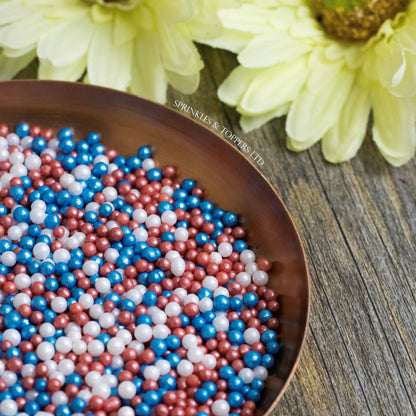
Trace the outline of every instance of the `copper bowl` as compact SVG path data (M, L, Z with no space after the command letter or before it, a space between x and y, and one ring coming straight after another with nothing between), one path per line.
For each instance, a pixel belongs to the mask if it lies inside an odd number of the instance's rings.
M249 232L249 241L264 256L272 260L273 264L269 285L279 293L280 308L279 313L281 349L274 368L270 372L262 398L258 404L256 415L266 415L270 414L287 387L294 373L304 341L307 327L310 301L310 284L305 256L299 236L287 210L276 192L256 168L237 150L228 142L203 126L169 108L114 90L80 84L49 81L22 81L0 82L0 124L15 125L22 121L56 129L67 125L73 128L77 137L84 137L89 131L101 132L103 143L115 148L123 155L134 155L139 145L154 144L156 151L155 158L159 165L172 164L180 167L180 176L197 179L207 191L209 198L224 209L235 211L244 217L244 226Z

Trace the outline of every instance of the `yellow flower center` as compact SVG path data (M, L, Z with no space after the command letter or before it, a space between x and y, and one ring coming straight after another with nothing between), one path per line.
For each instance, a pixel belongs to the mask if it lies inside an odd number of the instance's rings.
M329 34L340 40L366 40L376 33L385 20L393 19L397 14L406 10L409 0L314 0L318 19Z

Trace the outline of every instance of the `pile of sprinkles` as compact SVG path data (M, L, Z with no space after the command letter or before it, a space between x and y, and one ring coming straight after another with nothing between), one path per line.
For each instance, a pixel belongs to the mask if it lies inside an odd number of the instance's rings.
M235 213L222 210L204 197L204 190L191 179L180 180L174 166L155 167L150 146L140 146L136 156L126 158L101 144L97 133L89 133L85 139L77 142L70 127L57 132L21 123L12 131L4 124L0 128L0 415L77 416L83 415L110 416L249 416L253 415L279 346L276 330L279 305L275 291L266 287L272 262L264 258L257 259L245 240L246 234Z

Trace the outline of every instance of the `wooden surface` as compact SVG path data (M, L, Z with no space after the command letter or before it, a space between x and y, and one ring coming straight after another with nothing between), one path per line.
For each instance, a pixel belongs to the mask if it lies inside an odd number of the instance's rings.
M416 158L401 168L393 168L384 161L369 137L356 158L350 163L332 165L324 161L318 145L300 154L292 153L285 148L284 119L275 120L259 130L246 135L240 131L237 112L218 101L215 90L237 62L232 54L203 47L201 50L206 66L201 75L200 89L193 96L186 96L172 90L169 95L169 105L174 107L177 99L214 119L244 140L263 157L265 162L260 169L278 191L293 217L304 244L308 259L312 283L312 304L309 334L296 375L275 411L275 416L378 415L416 415L416 237ZM21 74L21 78L33 75L33 67Z

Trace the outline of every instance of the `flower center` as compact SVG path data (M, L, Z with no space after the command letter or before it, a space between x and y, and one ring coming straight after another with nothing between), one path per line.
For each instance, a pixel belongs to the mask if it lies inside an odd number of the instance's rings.
M327 32L336 38L342 40L366 40L376 33L385 20L389 19L393 19L398 13L406 10L409 0L314 0L318 18Z

